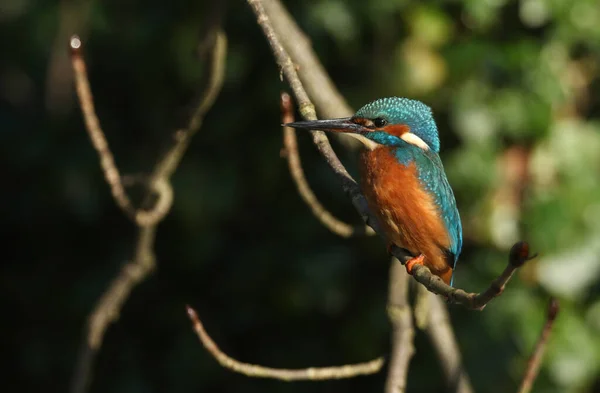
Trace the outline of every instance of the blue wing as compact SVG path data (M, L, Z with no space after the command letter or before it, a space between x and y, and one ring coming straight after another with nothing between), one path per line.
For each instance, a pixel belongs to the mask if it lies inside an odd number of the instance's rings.
M415 157L419 171L419 177L426 189L434 195L441 214L449 234L450 244L448 251L451 255L452 261L452 268L454 269L462 248L462 226L454 195L446 176L442 162L437 153L429 151L419 154Z

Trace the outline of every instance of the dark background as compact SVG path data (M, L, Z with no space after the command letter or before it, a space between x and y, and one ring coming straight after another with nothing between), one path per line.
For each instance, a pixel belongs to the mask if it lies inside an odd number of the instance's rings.
M466 242L455 278L456 286L479 292L504 268L508 247L518 239L528 240L541 256L519 272L505 293L480 313L451 306L451 314L467 369L478 392L514 392L543 322L548 295L559 297L562 307L535 392L600 392L600 117L599 87L600 9L595 0L564 2L546 0L494 1L313 0L285 1L348 102L356 109L376 97L399 95L420 99L433 107L441 133L443 158L462 213ZM91 392L297 392L382 391L385 373L343 381L290 383L252 379L222 369L200 345L185 314L184 304L195 306L213 338L229 354L244 361L278 367L324 366L364 361L388 352L390 333L385 310L389 261L382 241L376 238L340 239L321 226L298 196L281 155L279 92L286 88L248 4L240 0L229 0L222 20L229 42L225 85L172 181L176 196L172 211L159 228L156 244L158 270L131 293L116 324L110 326L97 360ZM62 1L1 0L0 5L0 144L2 241L0 346L3 357L2 391L61 393L69 388L87 315L122 264L132 257L136 228L114 204L84 127L75 97L66 47L71 33L81 34L98 113L119 167L124 174L147 173L168 145L172 131L185 124L193 97L201 89L207 66L196 56L212 11L209 1ZM335 214L354 224L361 221L306 135L298 135L307 177L322 202ZM408 392L444 391L437 359L422 332L417 334ZM335 144L353 174L355 153Z

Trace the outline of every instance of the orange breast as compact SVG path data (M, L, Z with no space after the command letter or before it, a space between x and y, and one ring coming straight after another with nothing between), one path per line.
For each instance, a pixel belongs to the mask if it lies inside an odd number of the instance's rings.
M425 265L435 274L441 277L448 284L452 275L452 270L446 261L445 251L450 243L446 228L435 204L433 197L424 190L417 176L417 169L414 162L406 166L399 163L393 155L390 147L380 147L374 150L365 150L361 157L361 186L370 208L379 220L389 241L400 247L404 248L416 256L422 253L425 257Z

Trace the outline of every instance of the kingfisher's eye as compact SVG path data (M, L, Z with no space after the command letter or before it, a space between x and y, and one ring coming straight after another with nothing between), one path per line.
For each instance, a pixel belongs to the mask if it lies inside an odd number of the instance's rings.
M381 128L388 124L387 120L386 120L382 118L377 118L373 120L373 124L378 128Z

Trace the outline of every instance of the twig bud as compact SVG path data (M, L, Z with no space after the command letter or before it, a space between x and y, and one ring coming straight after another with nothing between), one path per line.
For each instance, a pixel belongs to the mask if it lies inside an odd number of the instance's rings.
M553 296L550 300L548 308L548 316L547 314L548 321L554 321L559 311L560 307L559 301L555 298Z
M526 262L536 257L538 254L529 255L529 243L521 241L514 244L510 251L510 262L513 267L521 267Z
M71 54L74 55L79 55L82 47L82 42L79 36L77 35L73 35L70 37L69 44L69 49L71 50Z

